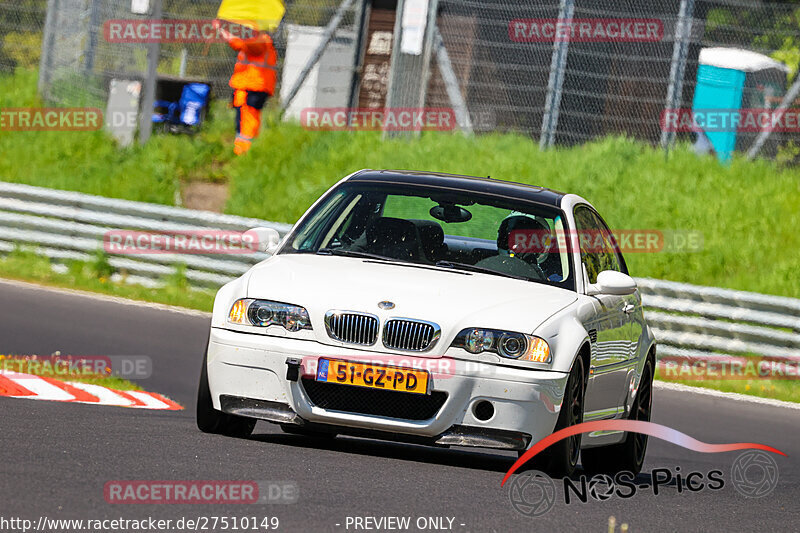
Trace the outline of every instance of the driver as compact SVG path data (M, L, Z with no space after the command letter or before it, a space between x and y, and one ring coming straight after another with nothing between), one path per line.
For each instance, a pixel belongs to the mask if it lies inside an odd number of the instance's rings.
M531 215L520 213L513 213L504 219L499 228L497 240L498 255L487 258L477 263L476 266L518 276L545 281L546 277L542 269L538 264L538 258L544 251L541 246L534 243L546 243L546 236L551 235L548 227Z

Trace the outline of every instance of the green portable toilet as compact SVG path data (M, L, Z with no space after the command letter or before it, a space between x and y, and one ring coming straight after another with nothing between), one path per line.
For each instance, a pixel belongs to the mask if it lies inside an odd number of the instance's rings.
M734 113L744 109L771 109L777 107L785 91L788 69L786 65L767 56L747 50L731 48L705 48L700 51L697 79L693 102L693 111L699 113L713 110ZM711 128L698 132L698 146L710 146L721 161L726 162L730 159L734 150L746 150L752 143L758 133L739 131L733 128ZM776 146L777 136L773 134L771 146Z

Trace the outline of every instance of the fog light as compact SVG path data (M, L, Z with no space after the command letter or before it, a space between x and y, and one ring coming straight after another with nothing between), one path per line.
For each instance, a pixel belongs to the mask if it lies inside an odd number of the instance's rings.
M487 421L493 417L495 410L493 405L490 401L482 400L473 405L473 413L476 418L481 421Z

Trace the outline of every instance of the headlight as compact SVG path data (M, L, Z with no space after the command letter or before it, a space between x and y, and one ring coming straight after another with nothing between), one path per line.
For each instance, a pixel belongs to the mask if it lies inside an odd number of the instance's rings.
M294 332L312 328L307 310L304 307L264 300L246 299L240 299L234 303L229 313L228 321L233 324L250 325L261 327L276 325L282 326L289 331Z
M493 345L493 336L491 331L476 329L471 329L466 335L466 340L463 347L468 351L475 354L491 349Z
M505 333L498 339L497 350L501 356L514 359L518 359L525 351L528 343L525 335L516 333Z
M520 333L489 329L469 328L460 332L453 341L452 346L462 348L471 353L476 354L486 351L494 352L505 358L529 361L539 363L551 363L551 357L549 345L544 339L537 337Z

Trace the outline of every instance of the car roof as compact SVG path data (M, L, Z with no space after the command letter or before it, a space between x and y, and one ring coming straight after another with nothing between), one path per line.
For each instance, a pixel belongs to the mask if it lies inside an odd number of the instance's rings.
M565 194L554 190L525 184L480 177L432 172L400 170L363 170L351 175L347 182L360 182L367 183L372 182L417 185L439 188L445 190L454 190L487 194L559 207Z

